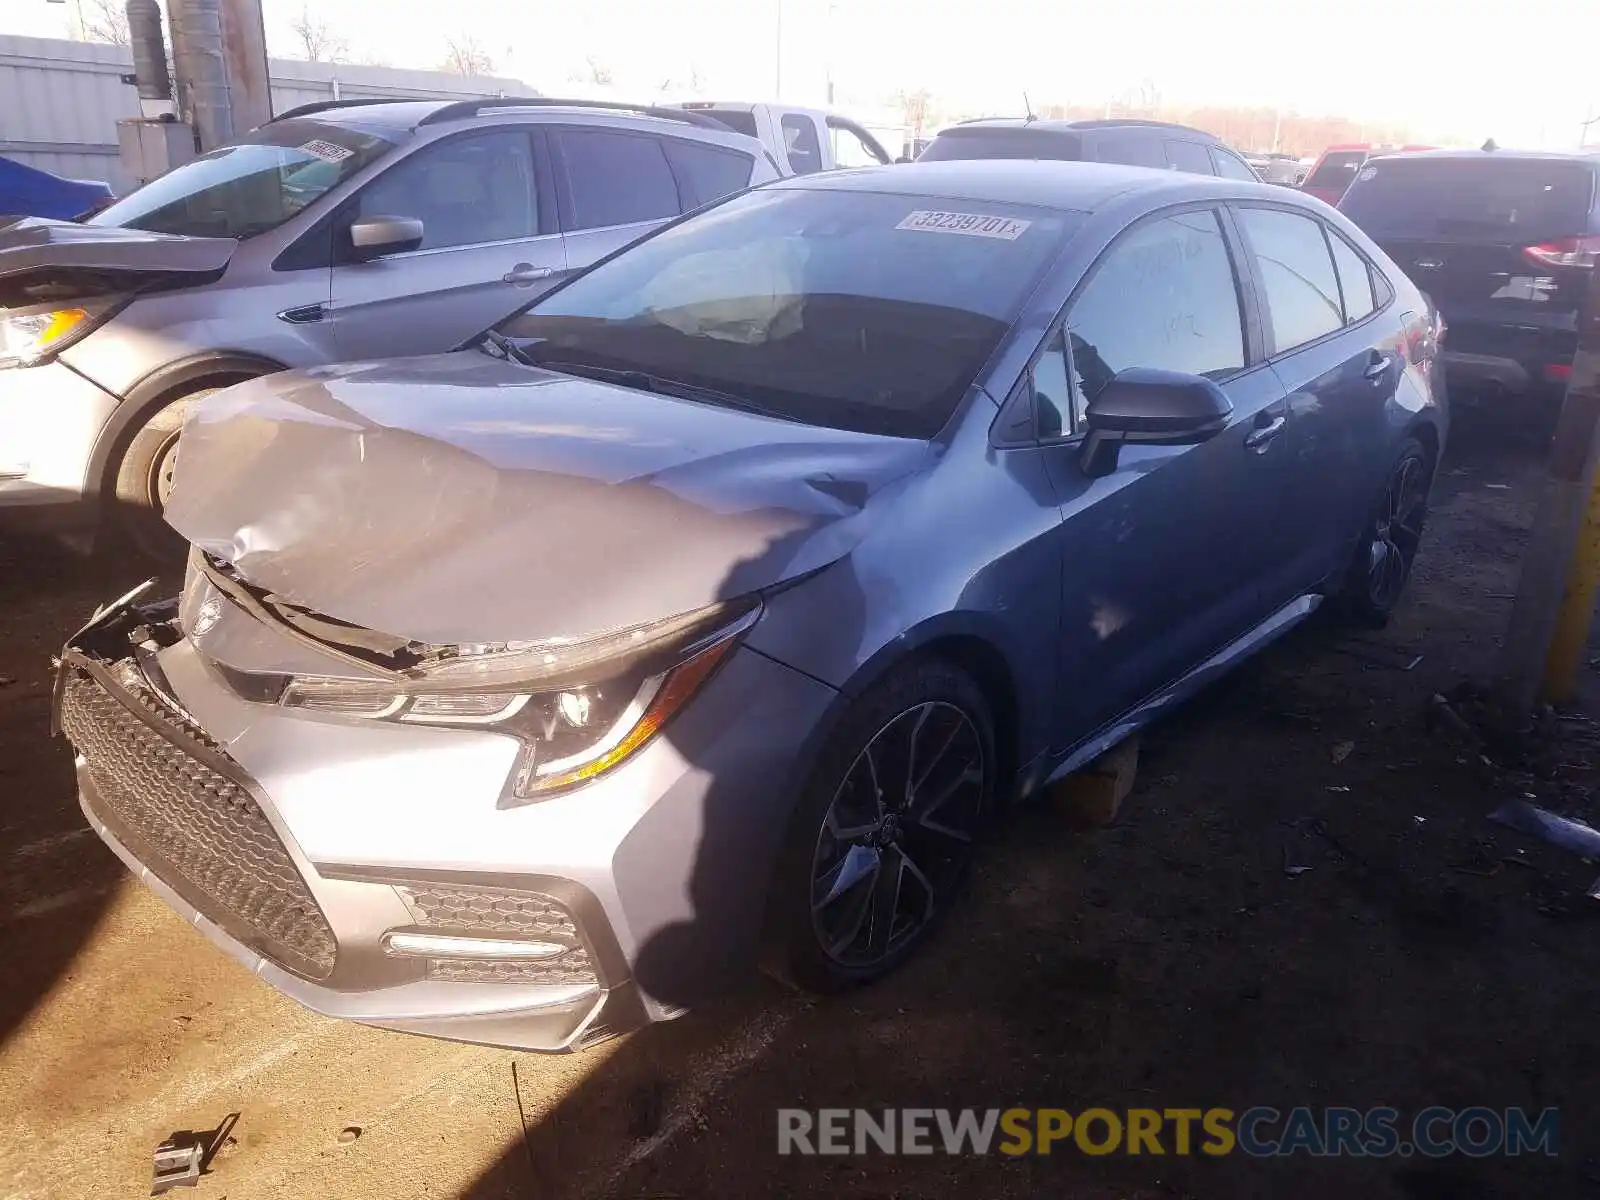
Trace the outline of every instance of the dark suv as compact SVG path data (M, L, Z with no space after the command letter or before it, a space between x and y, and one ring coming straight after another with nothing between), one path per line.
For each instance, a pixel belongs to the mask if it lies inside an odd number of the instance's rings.
M1340 210L1371 236L1439 307L1449 327L1443 357L1448 385L1466 397L1517 396L1558 401L1571 372L1581 307L1600 249L1600 155L1475 150L1434 151L1373 159L1363 166L1339 204Z
M1254 182L1259 178L1245 160L1211 133L1165 122L1119 119L1062 121L1015 118L983 118L955 124L939 132L917 161L969 159L1036 159L1107 162L1183 171Z

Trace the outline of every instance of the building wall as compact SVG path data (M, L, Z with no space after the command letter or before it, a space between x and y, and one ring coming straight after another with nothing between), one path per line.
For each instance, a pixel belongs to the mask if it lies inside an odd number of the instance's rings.
M71 178L104 180L120 193L131 185L117 158L116 120L139 115L137 92L120 78L133 71L131 53L126 47L61 40L0 36L0 155ZM459 99L539 94L518 80L495 77L467 78L446 73L272 59L269 63L275 112L318 100L391 97Z

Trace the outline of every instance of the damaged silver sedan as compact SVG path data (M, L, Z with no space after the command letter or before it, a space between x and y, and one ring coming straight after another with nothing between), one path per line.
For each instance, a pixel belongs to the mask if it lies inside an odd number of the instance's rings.
M1431 308L1375 246L1331 211L1246 183L1080 164L975 161L808 177L757 190L682 220L597 266L455 354L285 373L215 393L189 414L166 517L192 546L181 597L115 602L68 643L57 682L57 722L76 749L81 803L98 833L168 903L268 982L320 1012L393 1028L515 1047L567 1050L680 1012L763 965L796 984L825 991L878 978L913 953L949 909L996 806L1077 768L1333 598L1375 622L1397 604L1418 546L1445 420L1433 387L1436 334ZM1332 292L1317 304L1286 292L1325 268ZM1278 257L1317 253L1325 262L1276 273Z

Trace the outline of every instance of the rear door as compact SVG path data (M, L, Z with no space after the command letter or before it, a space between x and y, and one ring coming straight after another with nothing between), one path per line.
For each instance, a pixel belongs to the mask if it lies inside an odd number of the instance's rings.
M1475 353L1521 360L1549 355L1541 343L1551 336L1575 344L1578 316L1600 242L1591 214L1595 201L1595 170L1584 162L1559 158L1500 158L1485 154L1470 158L1392 157L1369 161L1339 208L1379 244L1444 313L1455 345Z
M572 271L580 271L607 255L639 238L663 222L698 204L685 204L663 137L631 130L588 127L558 127L552 130L562 227L565 231L567 263ZM709 178L717 172L709 167L706 180L693 186L716 190ZM680 160L686 163L694 156L680 150Z
M1284 460L1293 467L1279 480L1274 502L1294 533L1290 552L1275 564L1265 586L1281 602L1313 589L1343 569L1382 472L1392 435L1391 410L1404 365L1401 325L1384 279L1347 239L1304 210L1239 204L1234 212L1248 249L1262 308L1267 351L1287 399L1290 420Z
M550 287L566 267L565 253L554 220L548 187L540 187L547 170L531 130L525 126L477 131L440 140L420 148L366 185L340 214L344 232L335 231L336 266L332 269L330 310L334 340L341 358L356 359L443 352L500 320ZM348 223L359 216L411 216L424 222L422 247L369 262L349 261Z

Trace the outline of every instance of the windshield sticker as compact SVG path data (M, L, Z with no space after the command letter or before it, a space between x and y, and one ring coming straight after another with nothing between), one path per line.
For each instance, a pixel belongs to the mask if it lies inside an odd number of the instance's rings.
M1357 181L1366 181L1376 176L1377 170L1376 166L1367 166L1357 175Z
M354 151L320 139L315 139L297 147L300 151L327 162L339 162L351 156Z
M958 234L1014 241L1031 226L1031 221L978 214L920 210L910 213L897 225L896 229Z

